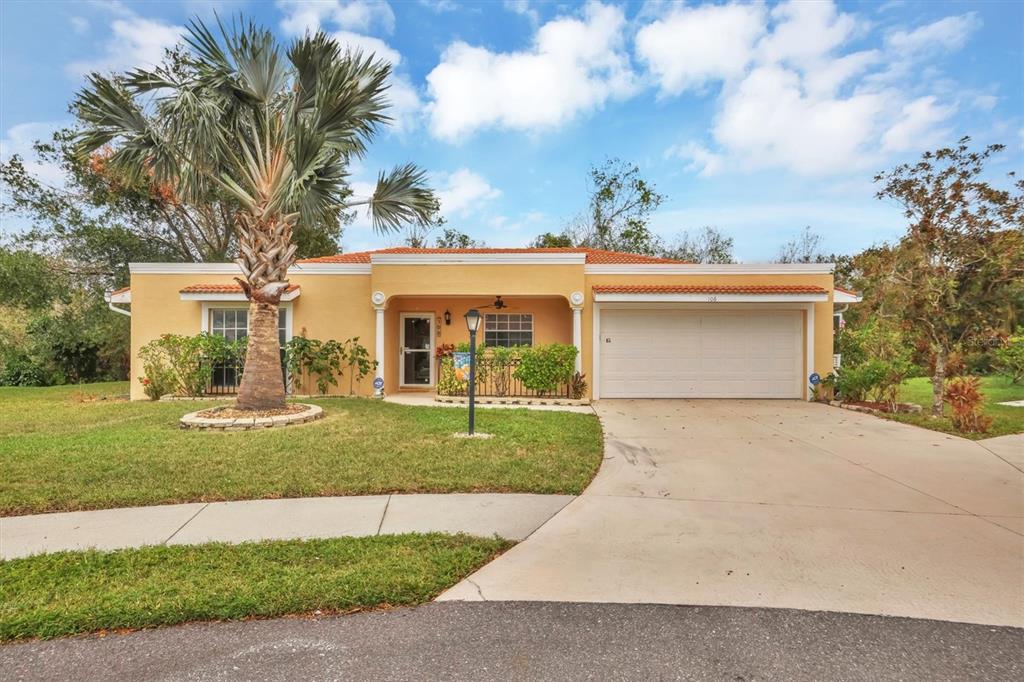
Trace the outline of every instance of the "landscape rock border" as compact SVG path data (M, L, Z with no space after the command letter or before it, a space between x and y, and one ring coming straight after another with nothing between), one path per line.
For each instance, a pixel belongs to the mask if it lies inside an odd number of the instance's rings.
M566 406L588 406L590 401L581 399L559 398L506 397L489 397L476 397L475 404L492 405L543 405ZM447 396L437 395L434 399L437 403L460 404L468 404L468 397L462 396Z
M185 415L179 421L180 428L184 429L218 431L241 431L281 427L311 422L324 417L324 410L317 405L305 404L299 404L308 409L291 414L270 417L236 418L214 418L198 416L203 410L192 412Z

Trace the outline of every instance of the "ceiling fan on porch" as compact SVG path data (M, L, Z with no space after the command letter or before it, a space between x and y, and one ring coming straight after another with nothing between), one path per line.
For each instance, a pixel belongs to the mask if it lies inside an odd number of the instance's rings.
M508 308L508 304L504 302L502 296L498 294L492 304L477 307L482 309L487 308L492 308L496 310L502 310Z

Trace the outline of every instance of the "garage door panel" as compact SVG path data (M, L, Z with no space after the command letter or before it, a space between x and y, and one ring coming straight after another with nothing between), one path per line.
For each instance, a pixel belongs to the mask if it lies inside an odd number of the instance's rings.
M732 311L726 312L673 309L643 310L612 309L602 311L599 340L601 396L613 397L800 398L802 393L803 353L802 315L799 311Z

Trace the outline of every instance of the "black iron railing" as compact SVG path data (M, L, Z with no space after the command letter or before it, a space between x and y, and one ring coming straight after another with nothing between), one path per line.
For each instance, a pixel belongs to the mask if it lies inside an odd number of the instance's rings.
M525 387L522 381L515 376L515 372L522 362L520 358L496 359L483 355L476 358L476 395L482 397L513 398L571 398L571 386L567 383L559 384L554 391L539 391ZM445 382L441 382L438 393L442 393L442 386L448 389L444 395L467 395L465 382L459 383L457 389L452 382L449 389Z
M204 361L205 364L212 365L212 370L205 394L210 395L235 395L241 382L244 368L244 358L240 357L228 360ZM282 373L286 386L288 386L287 373L285 366L285 351L282 347L280 354Z

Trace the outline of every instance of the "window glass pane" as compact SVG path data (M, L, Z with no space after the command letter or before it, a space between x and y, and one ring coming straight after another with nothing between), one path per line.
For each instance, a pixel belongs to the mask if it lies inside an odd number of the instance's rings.
M224 311L216 308L213 312L213 320L212 325L214 329L223 329L224 323Z
M248 310L235 310L235 325L236 329L247 330L248 324L247 320Z

